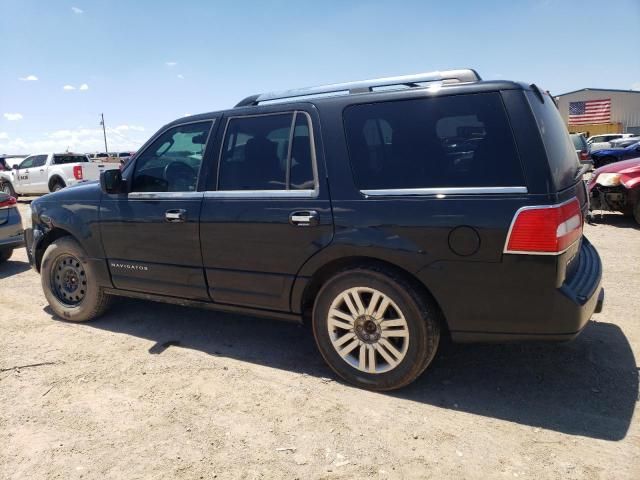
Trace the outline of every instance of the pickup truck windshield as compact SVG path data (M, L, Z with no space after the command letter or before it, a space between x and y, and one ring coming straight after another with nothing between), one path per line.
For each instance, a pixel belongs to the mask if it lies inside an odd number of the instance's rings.
M88 162L87 157L83 155L55 155L53 163L57 165L64 164Z

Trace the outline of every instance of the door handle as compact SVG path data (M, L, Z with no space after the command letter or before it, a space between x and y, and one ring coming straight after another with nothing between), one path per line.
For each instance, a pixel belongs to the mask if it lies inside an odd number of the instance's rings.
M165 221L173 223L180 223L185 222L187 218L187 214L186 210L182 209L174 209L172 210L167 210L165 213Z
M40 169L40 172L44 172L44 169Z
M311 226L317 226L319 223L319 215L317 211L311 210L309 211L295 211L290 214L289 219L290 224L297 226L302 226L306 227Z

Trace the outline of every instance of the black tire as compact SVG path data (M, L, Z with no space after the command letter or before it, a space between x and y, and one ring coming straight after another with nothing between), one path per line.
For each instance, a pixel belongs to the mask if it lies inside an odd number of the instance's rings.
M19 198L15 191L11 183L7 182L2 182L0 185L0 189L2 192L7 194L15 198Z
M65 185L62 183L58 181L52 185L51 192L56 192L65 188Z
M104 313L111 303L111 299L97 283L95 274L84 250L72 237L62 237L52 243L46 250L43 256L41 266L41 281L44 293L49 305L57 316L67 321L80 322L91 320L98 317ZM69 267L79 272L74 284L77 288L76 293L83 296L79 301L72 299L73 294L64 299L58 285L59 279L53 272L63 272L62 261L69 262Z
M346 381L362 388L377 391L386 391L400 388L409 384L421 375L434 358L438 347L440 336L440 313L433 301L424 294L417 291L404 277L386 269L374 267L362 267L340 272L324 284L316 298L313 310L313 330L316 343L323 357L332 370ZM365 365L365 370L369 369L372 361L366 359L358 367L343 358L334 347L332 340L339 343L342 337L338 337L335 329L330 333L329 312L332 306L336 306L346 291L353 288L365 290L361 297L362 303L366 308L368 302L375 304L372 300L374 293L367 294L366 289L381 294L391 300L391 312L396 312L390 317L404 317L408 344L394 343L397 351L404 350L404 357L389 370L381 373L369 373L358 368ZM348 340L341 345L350 345L354 342L359 342L357 347L359 362L368 355L368 347L375 351L380 346L371 344L384 341L385 328L371 334L379 335L378 340L368 343L362 339L362 321L371 318L365 315L352 322L353 330L342 329L343 336L353 335L352 340ZM380 353L374 353L373 365L376 366L378 361L384 365L385 360ZM404 342L404 339L386 338L390 341ZM386 320L378 321L385 312L374 322L379 326ZM350 362L355 362L355 353L351 353ZM355 332L360 321L360 332ZM365 354L360 353L364 346ZM379 300L380 309L383 302Z
M6 262L12 256L13 250L14 249L7 249L5 250L0 250L0 264Z
M633 210L633 216L636 222L636 223L640 224L640 199L638 199L635 204Z

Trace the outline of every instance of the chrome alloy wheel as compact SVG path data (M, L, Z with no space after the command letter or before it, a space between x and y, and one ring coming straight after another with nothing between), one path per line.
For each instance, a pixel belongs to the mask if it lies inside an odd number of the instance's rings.
M71 255L66 254L61 256L56 259L53 269L51 271L51 284L53 287L53 292L59 301L68 306L75 306L81 303L86 294L87 288L87 280L85 271L80 260Z
M407 322L399 307L386 295L376 289L365 287L355 287L344 291L335 298L329 310L327 326L333 347L343 360L353 367L365 373L376 374L387 372L399 365L407 353L410 338Z

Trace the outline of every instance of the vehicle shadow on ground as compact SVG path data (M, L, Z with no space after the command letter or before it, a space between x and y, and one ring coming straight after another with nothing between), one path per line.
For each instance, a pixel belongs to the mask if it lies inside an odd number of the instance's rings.
M428 371L409 387L384 395L562 432L608 440L619 440L624 438L628 430L638 396L638 369L630 346L620 327L607 323L591 322L575 341L561 344L457 345L446 342ZM149 349L149 354L160 354L168 348L190 348L215 356L221 356L319 377L335 377L317 352L310 329L294 324L169 305L159 305L138 300L118 299L112 310L102 318L87 324L93 327L152 340L156 344Z
M622 228L627 228L640 230L640 225L636 222L632 216L625 216L621 214L596 211L591 214L589 220L589 224L593 226L606 225Z
M13 276L26 271L30 269L30 266L28 262L16 261L10 259L6 262L0 264L0 280Z

